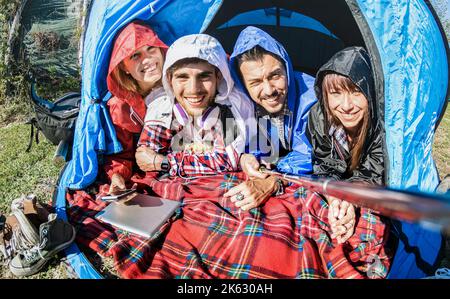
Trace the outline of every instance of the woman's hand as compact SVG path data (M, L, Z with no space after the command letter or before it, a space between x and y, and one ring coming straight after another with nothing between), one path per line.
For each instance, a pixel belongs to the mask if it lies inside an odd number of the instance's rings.
M255 179L244 182L235 187L232 188L225 193L223 197L230 198L231 202L235 203L235 206L242 209L242 210L246 211L264 204L267 199L275 192L279 185L276 182L276 178L272 177L269 177L264 179Z
M114 173L111 178L111 182L109 190L109 194L112 195L117 194L115 193L120 193L120 191L122 191L126 189L125 181L123 177L120 174Z
M160 171L161 169L161 164L164 157L164 156L156 153L156 152L149 148L144 146L141 146L137 148L135 156L137 164L141 170L146 171Z
M240 160L240 165L243 171L248 175L250 179L256 179L254 178L264 179L268 177L268 175L264 174L259 171L260 165L260 164L256 158L256 157L251 154L242 154Z
M332 232L331 238L336 238L339 244L341 244L348 240L354 233L356 219L355 218L355 209L353 205L347 202L334 197L328 196L327 200L329 204L329 208L328 217Z

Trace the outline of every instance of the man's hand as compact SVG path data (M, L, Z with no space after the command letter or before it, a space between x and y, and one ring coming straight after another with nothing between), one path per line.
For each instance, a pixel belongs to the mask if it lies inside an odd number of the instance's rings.
M163 155L158 154L154 151L149 148L144 146L141 146L137 148L135 156L137 164L141 170L146 171L160 171L161 169L161 164L164 157Z
M450 196L450 174L449 174L441 181L436 190L437 193L445 194L449 194Z
M259 172L260 165L256 157L250 154L243 154L240 159L240 165L243 171L248 175L250 179L257 179L255 178L264 179L268 177L268 175L263 173Z
M126 189L125 181L123 177L120 174L114 173L111 178L111 182L109 190L109 194L112 195L117 194L115 193L120 193L120 191L122 191Z
M331 238L336 238L339 244L341 244L348 240L354 233L356 219L355 218L355 209L353 205L347 202L334 197L328 196L327 200L329 204L329 208L328 217L332 232Z
M231 202L235 203L235 206L245 211L259 206L265 203L268 198L272 195L278 186L276 182L276 178L272 177L269 177L264 179L256 179L247 181L242 183L237 186L232 188L224 194L224 197L230 198Z

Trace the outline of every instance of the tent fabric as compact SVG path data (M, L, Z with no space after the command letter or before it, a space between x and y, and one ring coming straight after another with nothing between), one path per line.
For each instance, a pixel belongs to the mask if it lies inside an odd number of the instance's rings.
M271 8L279 4L284 8L294 10L298 5L304 14L316 19L333 33L346 45L366 45L373 61L380 64L381 76L375 73L379 91L384 91L385 108L383 112L385 121L389 186L433 192L439 180L431 154L435 125L442 114L448 88L448 59L443 39L438 26L424 0L370 1L360 0L332 1L333 11L323 10L324 5L318 5L319 1L278 1L247 1L235 9L252 9ZM216 27L234 16L223 14L236 0L166 0L142 1L126 0L120 1L106 0L93 2L84 44L82 74L82 103L76 128L73 149L73 157L62 174L56 197L57 210L60 217L65 217L65 188L82 189L93 183L97 175L98 155L110 153L121 150L104 103L110 97L106 88L106 74L114 36L121 28L134 19L145 20L168 46L179 36L206 31L212 23ZM419 270L413 253L400 243L392 269L402 269L403 273L394 274L390 277L417 278L426 274ZM412 248L420 248L425 244L428 250L421 255L430 263L435 259L440 235L411 225L417 239L410 239ZM73 245L69 250L73 254L69 256L79 274L96 276ZM409 268L402 262L408 260Z
M81 189L90 185L96 178L98 171L98 165L99 155L120 152L122 148L115 135L115 131L107 110L105 103L111 96L106 87L107 68L112 49L113 40L117 32L127 24L136 19L147 21L159 36L163 36L163 42L170 45L177 37L200 32L204 25L208 23L221 1L208 1L186 0L180 1L158 0L124 1L106 0L104 1L93 1L89 14L88 27L85 33L82 72L82 101L75 131L72 159L68 162L60 178L55 197L58 216L66 220L65 207L65 196L66 188L75 189ZM77 274L83 278L97 278L101 277L80 252L76 244L72 244L66 251L68 259ZM185 18L193 15L199 18ZM162 7L166 8L156 15Z
M385 76L385 112L386 142L388 146L388 154L391 161L389 177L389 186L394 187L405 188L433 192L439 181L435 165L432 158L432 144L436 122L440 116L444 105L449 82L447 56L445 45L436 23L424 1L398 1L386 4L385 10L370 14L368 4L364 1L357 1L373 33L378 49L382 58L382 65Z
M98 153L110 154L121 150L121 146L117 139L105 105L107 90L106 85L107 67L111 53L113 40L117 32L128 23L136 19L146 21L163 41L169 45L179 36L196 33L202 28L204 19L200 17L208 18L209 9L218 1L205 1L200 3L194 0L177 1L159 0L152 1L95 1L92 5L85 40L83 54L84 59L82 69L82 101L76 129L73 148L78 149L73 152L73 157L67 168L64 181L70 189L81 189L93 183L98 173ZM187 10L193 10L199 19L186 18L188 14ZM183 13L184 17L179 13L181 9L180 5L187 8ZM164 5L166 9L159 14L155 15ZM169 24L167 24L168 20L178 20Z
M337 37L318 21L302 14L285 9L279 9L272 7L243 13L236 16L227 22L218 27L218 29L222 29L242 25L277 25L286 27L305 28L313 30L330 36L337 39Z
M439 183L439 178L432 155L432 147L436 123L442 112L445 102L449 82L448 73L448 60L445 44L436 22L424 1L396 1L370 4L366 1L358 0L358 5L372 32L381 58L385 82L385 115L386 143L389 160L388 186L396 188L433 192ZM426 230L416 225L403 222L399 233L407 236L408 243L400 241L389 278L419 278L431 274L418 267L419 257L406 252L406 248L413 247L419 249L420 257L428 264L433 266L441 246L442 236L437 232Z

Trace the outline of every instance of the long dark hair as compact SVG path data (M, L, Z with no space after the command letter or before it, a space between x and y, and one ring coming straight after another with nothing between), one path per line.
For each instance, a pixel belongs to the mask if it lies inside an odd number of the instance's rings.
M335 126L343 125L338 118L334 116L329 107L327 95L327 91L334 90L341 90L351 92L360 91L360 89L347 77L334 73L330 73L325 75L322 82L322 95L324 102L324 111L327 124L327 132L333 123ZM367 108L362 119L362 123L357 132L356 136L349 145L351 157L351 161L349 170L352 171L356 169L360 163L366 138L371 124L369 113L369 108Z

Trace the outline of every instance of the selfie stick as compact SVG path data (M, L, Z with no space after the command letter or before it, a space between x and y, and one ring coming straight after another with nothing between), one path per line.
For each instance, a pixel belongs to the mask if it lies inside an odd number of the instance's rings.
M411 222L415 222L434 230L443 230L446 234L450 234L450 198L445 196L440 196L436 194L432 194L399 190L352 182L339 181L309 176L299 176L283 174L278 172L268 170L264 167L261 167L259 172L280 178L299 185L309 191L331 196L341 199L358 206L372 209L384 216Z

